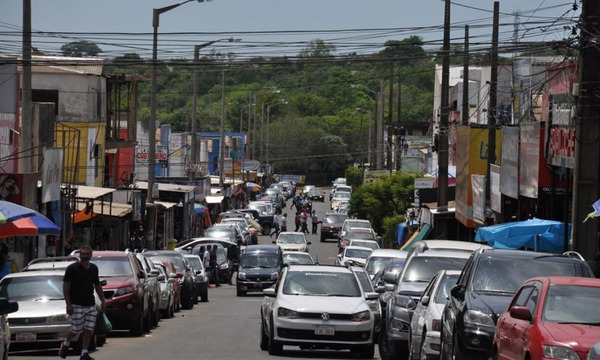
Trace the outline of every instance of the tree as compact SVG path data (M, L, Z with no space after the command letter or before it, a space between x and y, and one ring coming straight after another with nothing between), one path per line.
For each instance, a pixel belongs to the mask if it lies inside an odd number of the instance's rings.
M91 42L84 40L80 41L76 41L65 44L60 48L64 56L79 57L94 57L103 51L93 42Z
M402 40L389 40L384 43L385 48L380 53L381 55L390 56L394 56L394 58L398 58L401 66L409 65L428 58L427 54L423 48L423 41L421 37L413 35Z
M320 57L328 57L332 56L336 49L335 45L330 44L326 44L322 39L314 39L316 40L311 40L306 48L300 51L301 52L297 55L301 58Z

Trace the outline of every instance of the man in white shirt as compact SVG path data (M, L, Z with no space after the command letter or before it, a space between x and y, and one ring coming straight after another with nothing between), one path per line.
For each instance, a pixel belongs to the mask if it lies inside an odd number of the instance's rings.
M279 217L276 212L273 218L273 232L268 236L272 237L273 234L276 234L276 238L277 237L280 231L280 221Z

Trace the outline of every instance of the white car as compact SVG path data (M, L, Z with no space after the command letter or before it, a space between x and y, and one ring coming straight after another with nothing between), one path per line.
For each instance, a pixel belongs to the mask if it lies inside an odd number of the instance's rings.
M409 359L438 359L440 354L440 341L441 317L451 289L456 283L461 272L457 270L440 270L432 279L426 288L413 313L410 326L411 330L409 340Z
M349 246L353 246L366 247L370 248L373 250L380 249L379 243L378 242L373 240L355 239L350 239Z
M339 265L345 266L348 262L352 262L357 265L364 266L368 257L372 253L373 249L367 247L351 246L347 246L336 258L336 263Z
M311 243L307 239L304 233L300 232L281 232L278 236L277 240L272 242L278 245L282 251L299 251L308 252L308 247Z
M330 209L333 210L338 208L340 203L343 201L349 201L351 194L348 192L340 192L338 193L337 193L331 198Z
M407 255L406 251L397 250L393 249L377 249L372 252L367 260L366 265L366 270L369 275L372 279L379 271L383 270L386 264L391 261L395 260L399 260L406 259Z
M365 228L372 229L371 225L369 221L370 220L358 219L346 219L342 225L340 232L338 237L341 238L345 235L345 232L350 228Z
M315 264L315 263L312 257L308 252L290 251L283 251L282 254L283 263L286 264Z
M154 260L153 262L156 268L160 271L161 275L158 276L158 281L160 285L160 291L159 308L163 314L164 318L171 318L174 316L175 308L175 297L173 284L177 279L174 273L172 277L169 276L169 272L164 264L160 261Z
M377 293L364 293L353 271L345 267L322 265L291 265L283 268L280 278L275 287L263 290L264 300L261 309L261 339L260 346L262 350L268 350L271 355L280 355L284 345L300 346L301 349L325 348L342 349L351 349L358 352L361 357L371 359L374 355L374 319L367 301L378 299Z

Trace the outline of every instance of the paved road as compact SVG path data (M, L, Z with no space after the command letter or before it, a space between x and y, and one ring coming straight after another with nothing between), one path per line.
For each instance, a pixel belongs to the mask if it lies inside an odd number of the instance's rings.
M209 303L198 303L192 310L182 310L172 319L161 320L159 326L143 337L132 338L125 332L115 332L108 338L107 343L91 355L97 360L117 360L132 359L157 360L240 359L249 360L283 358L338 359L355 359L359 357L347 351L300 351L295 347L286 347L282 357L273 357L259 348L260 314L260 307L263 298L261 294L251 295L244 297L236 297L235 286L225 286L209 289ZM331 240L325 243L321 243L318 235L309 235L311 255L322 263L333 264L337 249L335 241ZM30 351L14 351L10 353L9 360L58 359L56 348ZM320 218L330 208L327 199L324 203L315 203L314 207ZM265 244L273 241L268 236L260 236L259 243ZM71 353L68 359L78 359L79 354ZM288 200L288 215L292 214L289 208L292 202ZM292 215L289 223L293 223ZM376 351L376 358L380 357Z

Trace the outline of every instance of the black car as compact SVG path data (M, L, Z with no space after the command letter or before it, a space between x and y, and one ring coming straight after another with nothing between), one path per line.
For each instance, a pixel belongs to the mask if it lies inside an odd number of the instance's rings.
M154 260L161 260L165 259L171 261L175 267L180 284L181 290L181 306L185 309L192 309L194 305L194 301L197 297L195 283L195 275L193 270L180 252L172 250L149 251L145 250L143 254L148 257L152 258Z
M342 225L347 218L347 214L331 212L327 212L322 221L320 236L320 241L323 242L327 239L332 238L337 240L339 233L341 229Z
M313 188L309 190L308 194L308 198L311 200L315 201L324 202L325 196L325 191L322 190L317 188Z
M489 359L492 355L492 343L498 318L507 308L514 293L526 279L539 276L568 276L593 277L591 270L587 264L579 259L562 255L516 250L481 249L473 254L466 263L456 285L452 288L448 302L442 315L441 350L441 359Z
M283 264L282 253L280 247L276 245L252 245L247 247L241 257L237 275L236 288L237 292L237 296L243 296L248 292L261 291L274 285L278 279L279 273Z

